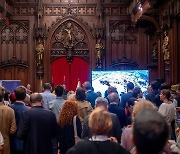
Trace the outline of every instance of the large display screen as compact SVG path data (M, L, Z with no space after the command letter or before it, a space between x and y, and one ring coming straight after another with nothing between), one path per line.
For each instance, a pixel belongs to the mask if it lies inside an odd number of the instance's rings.
M148 70L123 70L119 71L92 71L92 87L93 87L95 92L101 92L103 98L105 92L108 88L108 87L107 83L116 88L118 93L120 94L128 92L127 91L127 83L130 82L134 83L135 87L140 87L143 93L145 93L147 92L147 88L149 84L149 74Z

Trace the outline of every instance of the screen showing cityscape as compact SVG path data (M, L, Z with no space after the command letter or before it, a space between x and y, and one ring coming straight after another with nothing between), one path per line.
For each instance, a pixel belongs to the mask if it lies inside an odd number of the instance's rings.
M108 87L108 83L112 86L116 88L118 93L120 94L128 92L127 91L127 83L130 82L134 83L135 88L136 87L140 87L143 93L145 93L147 92L147 88L149 84L149 74L148 70L122 70L120 71L92 71L92 87L93 87L95 92L101 92L103 98L104 96L104 94Z

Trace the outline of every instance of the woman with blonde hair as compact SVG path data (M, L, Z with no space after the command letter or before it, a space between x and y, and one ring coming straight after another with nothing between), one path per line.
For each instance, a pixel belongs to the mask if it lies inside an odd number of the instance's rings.
M59 131L58 140L60 147L60 152L61 154L65 154L68 149L72 147L75 143L75 137L74 139L75 134L74 133L73 119L76 115L76 118L77 134L80 138L82 130L82 129L80 121L78 117L77 116L78 111L78 107L76 103L73 101L67 100L64 104L62 108L61 112L59 116L58 122L59 126Z
M98 107L90 114L89 121L89 127L91 130L93 134L92 138L88 139L84 139L80 141L66 153L69 154L102 154L111 154L109 153L116 154L128 154L128 153L122 146L117 143L113 142L108 138L107 134L112 127L112 120L109 113L103 109Z

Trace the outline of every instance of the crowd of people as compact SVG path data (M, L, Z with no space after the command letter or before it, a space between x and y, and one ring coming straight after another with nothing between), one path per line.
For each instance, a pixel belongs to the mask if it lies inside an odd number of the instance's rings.
M57 85L53 91L50 83L44 83L42 93L32 92L30 84L18 87L11 93L0 85L0 154L87 154L129 154L157 154L164 153L169 154L173 153L180 154L180 83L173 87L167 83L160 84L156 81L151 82L148 88L148 93L144 98L142 94L141 87L135 87L132 82L127 83L127 93L120 96L117 92L116 88L109 85L104 99L99 92L95 93L90 83L87 81L77 87L75 91L68 91L61 85Z

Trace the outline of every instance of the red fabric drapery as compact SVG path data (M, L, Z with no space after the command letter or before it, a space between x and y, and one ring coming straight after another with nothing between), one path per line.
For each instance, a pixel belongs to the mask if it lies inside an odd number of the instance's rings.
M85 81L89 80L89 66L88 62L87 62L81 58L77 57L74 57L72 62L70 63L67 62L66 57L61 57L63 58L60 58L51 63L51 70L52 78L54 85L55 86L59 84L61 84L61 85L65 82L67 90L75 90L77 86L78 80L82 83Z

